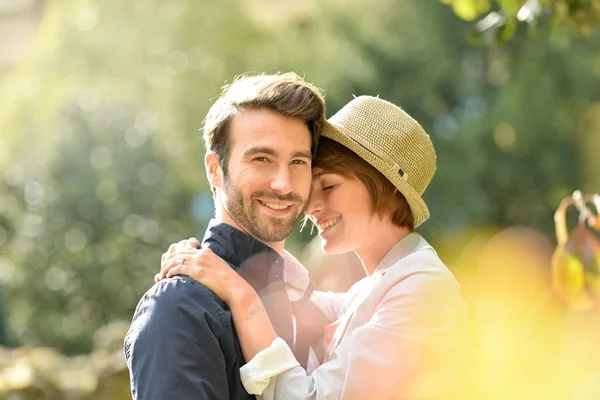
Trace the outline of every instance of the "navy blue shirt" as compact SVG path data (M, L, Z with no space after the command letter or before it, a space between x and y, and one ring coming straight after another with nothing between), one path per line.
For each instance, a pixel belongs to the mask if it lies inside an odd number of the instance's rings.
M255 399L244 390L241 383L239 369L245 362L228 306L205 286L186 276L178 276L158 282L147 291L140 301L125 339L124 350L130 375L133 400L146 400ZM209 225L201 247L209 248L223 259L252 285L260 296L276 331L293 349L292 307L287 296L283 279L283 259L276 251L229 225L212 220Z

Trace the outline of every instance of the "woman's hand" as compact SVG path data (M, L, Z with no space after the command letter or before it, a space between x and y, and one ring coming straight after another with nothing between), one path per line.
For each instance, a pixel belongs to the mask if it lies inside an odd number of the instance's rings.
M200 249L200 243L195 237L171 245L166 253L162 256L160 273L156 275L155 280L159 281L179 274L188 276L203 284L229 305L238 334L244 357L250 361L256 354L270 346L277 336L260 298L254 289L232 268L224 261L209 249Z
M197 239L193 238L186 241L182 241L171 246L168 252L163 255L161 262L161 273L155 276L155 281L159 281L166 278L170 278L176 275L186 275L205 285L225 302L229 303L230 299L236 298L240 291L247 290L253 290L250 285L223 260L209 249L199 249L200 242Z
M172 258L174 254L178 252L183 250L200 249L201 245L199 240L196 238L189 238L170 245L168 250L164 253L161 258L161 272L155 275L154 279L156 283L166 277L163 273L164 266L167 259Z

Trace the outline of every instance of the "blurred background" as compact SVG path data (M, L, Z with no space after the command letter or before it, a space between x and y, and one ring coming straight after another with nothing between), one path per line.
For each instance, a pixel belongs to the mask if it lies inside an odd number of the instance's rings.
M224 84L243 73L294 71L325 90L329 116L356 95L378 95L401 106L424 126L438 151L438 171L424 196L433 216L418 231L430 241L459 280L471 313L474 351L464 356L464 399L600 399L600 313L587 281L598 278L599 251L586 266L587 276L575 282L573 290L591 301L570 303L561 295L561 280L553 285L552 254L556 245L553 215L561 200L578 188L587 193L600 192L600 0L219 0L0 0L0 399L130 399L122 342L138 300L152 284L162 254L171 243L192 236L201 236L214 210L203 167L202 120ZM353 255L324 258L317 239L307 229L293 233L286 246L306 264L319 289L343 291L364 275ZM569 229L577 225L577 212L567 212Z

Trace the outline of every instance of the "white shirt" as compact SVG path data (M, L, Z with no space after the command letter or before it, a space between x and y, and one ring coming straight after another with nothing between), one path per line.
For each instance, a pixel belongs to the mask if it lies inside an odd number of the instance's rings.
M329 311L336 311L340 321L328 347L322 364L309 374L301 367L284 341L278 337L270 347L260 352L240 370L243 384L247 391L263 400L380 399L429 398L443 397L443 382L448 379L447 370L441 369L435 351L453 346L466 325L466 310L456 279L440 260L432 247L419 234L411 233L398 242L381 261L373 275L356 283L344 297L340 307L331 306Z
M296 301L303 297L310 284L310 279L308 270L290 253L285 249L283 255L284 263L284 279L288 296L291 301ZM310 298L311 302L319 308L331 322L336 320L343 303L346 293L340 293L313 291ZM318 362L314 353L309 349L309 370L313 369L317 366ZM294 332L294 337L296 337L296 323L295 316L293 316Z

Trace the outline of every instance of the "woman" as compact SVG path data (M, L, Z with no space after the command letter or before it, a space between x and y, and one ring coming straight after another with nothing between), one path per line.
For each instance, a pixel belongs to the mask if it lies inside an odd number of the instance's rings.
M180 274L190 276L207 286L229 305L247 364L240 370L246 391L266 399L388 399L451 397L445 384L450 380L447 349L456 349L463 324L464 306L457 281L440 260L431 246L413 230L428 218L429 212L421 196L435 172L435 153L429 137L416 121L398 107L378 98L362 96L353 100L329 120L313 164L313 184L305 215L318 227L324 250L330 254L354 251L361 261L367 276L352 287L343 298L343 304L337 310L337 320L328 328L330 340L321 364L309 374L302 368L285 342L277 336L256 292L222 260L208 250L178 249L165 255L158 280ZM190 247L197 247L198 243L191 240Z

